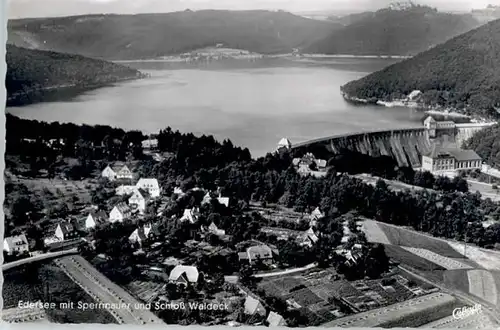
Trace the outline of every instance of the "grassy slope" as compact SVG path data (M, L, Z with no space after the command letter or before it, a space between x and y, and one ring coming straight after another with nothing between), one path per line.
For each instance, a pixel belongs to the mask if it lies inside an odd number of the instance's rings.
M13 20L9 21L9 39L11 43L25 46L79 54L91 57L110 59L129 59L152 58L164 55L173 54L222 43L229 47L244 49L261 53L291 52L293 48L305 46L319 38L323 38L342 26L338 23L318 21L297 16L285 12L204 10L192 12L180 12L160 14L114 15L95 15L55 18Z
M445 242L440 240L434 239L418 233L387 225L378 222L379 227L383 230L389 240L392 244L412 247L417 248L427 249L431 251L450 258L465 258Z
M87 58L77 55L73 55L44 51L26 49L8 45L6 58L7 64L6 86L9 98L18 93L23 94L30 91L40 89L61 86L69 86L82 87L100 85L115 82L120 80L139 77L141 73L134 69L108 62Z
M380 10L374 13L363 13L353 17L351 22L347 21L347 26L341 30L335 32L328 37L313 44L307 51L315 53L368 55L409 55L416 54L459 34L466 32L479 25L479 22L470 15L457 15L438 12L428 7L415 7L404 11L385 9Z
M395 64L361 79L349 83L341 88L349 96L372 100L393 100L407 95L414 90L421 90L424 94L424 100L427 105L447 106L465 110L465 112L480 114L491 113L494 106L500 106L500 72L498 68L500 64L500 19L454 38L447 42L407 60Z

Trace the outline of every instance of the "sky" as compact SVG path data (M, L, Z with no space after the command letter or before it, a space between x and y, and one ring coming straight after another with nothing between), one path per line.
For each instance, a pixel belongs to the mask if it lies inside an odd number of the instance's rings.
M188 8L193 10L208 9L220 9L237 10L260 9L275 10L280 9L297 13L302 12L325 11L331 12L340 11L348 11L357 12L365 10L375 10L387 6L393 0L8 0L9 6L9 18L36 17L80 15L92 13L112 13L127 14L181 11ZM430 5L444 11L468 11L474 8L483 8L490 4L500 5L500 0L416 0L415 3Z

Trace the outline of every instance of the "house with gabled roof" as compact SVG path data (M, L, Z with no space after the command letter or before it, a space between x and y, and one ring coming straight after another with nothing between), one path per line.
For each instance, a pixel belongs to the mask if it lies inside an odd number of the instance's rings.
M114 170L112 169L110 165L107 165L105 169L102 171L101 176L108 179L108 180L113 181L116 179L116 174Z
M197 222L199 212L197 208L193 208L195 209L185 209L183 215L180 219L181 222L185 222L187 221L193 224Z
M124 165L116 171L116 179L125 179L132 180L133 178L133 174L131 170L129 169L127 165Z
M138 189L142 189L148 192L151 197L155 198L160 196L160 187L157 179L153 178L142 178L137 182L136 186Z
M112 223L117 222L122 222L130 218L132 214L132 211L130 207L126 204L122 202L114 206L114 207L110 213L109 217L109 221Z
M150 138L148 139L144 140L141 142L143 150L156 150L158 147L158 140L154 138Z
M169 279L173 283L186 285L190 283L197 283L199 278L199 273L198 269L194 266L177 265L173 268L170 274Z
M158 229L156 225L148 224L146 224L143 226L135 229L129 237L129 241L132 243L138 243L141 247L145 241L150 238L153 237L158 234Z
M309 230L303 232L302 234L298 236L297 241L300 245L305 246L312 247L319 239L318 237L312 228L307 229Z
M93 211L89 213L85 221L85 228L87 229L91 229L103 224L107 222L108 218L105 212L101 210L97 212Z
M77 237L78 237L78 233L76 229L71 223L66 221L61 221L63 222L58 223L54 233L54 236L61 241L73 239Z
M23 234L17 236L5 237L4 240L4 244L3 249L7 254L12 255L29 253L29 244L27 239L25 235Z
M319 207L318 207L310 213L309 220L309 224L314 227L317 225L317 221L322 218L325 217L325 214L321 211Z
M147 204L149 197L146 192L144 194L136 188L133 192L131 197L129 198L128 203L132 210L137 210L140 214L144 214Z
M292 145L292 144L288 138L282 138L278 143L277 147L277 151L279 151L291 149Z
M284 318L279 314L275 312L271 311L268 316L266 320L269 326L286 326L286 322Z
M209 226L208 229L209 232L218 236L224 236L226 234L225 231L226 230L222 230L217 227L213 221Z
M259 315L263 317L265 317L267 312L265 308L261 302L257 299L252 297L253 296L247 296L244 303L244 313L248 315Z
M256 245L248 247L245 252L242 252L238 254L240 261L247 261L251 264L255 264L259 260L266 264L271 264L273 261L273 252L270 247L264 244Z
M219 191L218 195L217 200L221 205L226 205L224 206L229 207L229 197L222 197L221 193ZM208 203L213 199L212 196L211 192L207 192L204 197L202 201L201 205L204 205Z
M116 195L122 196L131 194L137 189L135 185L120 185L120 186L116 188L115 193L116 191Z

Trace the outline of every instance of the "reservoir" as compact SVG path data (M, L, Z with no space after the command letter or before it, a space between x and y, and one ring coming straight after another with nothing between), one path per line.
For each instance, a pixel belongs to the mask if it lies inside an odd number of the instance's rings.
M265 59L255 61L239 60L239 64L222 62L197 64L162 62L130 62L125 64L150 74L151 78L125 82L85 92L70 98L61 96L46 102L7 108L7 112L23 118L36 120L108 125L125 129L135 129L150 133L167 127L187 133L191 132L197 135L210 134L221 140L228 138L236 145L250 148L253 157L257 157L274 150L278 141L283 137L288 137L294 143L331 135L365 131L411 127L417 126L422 114L406 108L386 108L373 105L358 106L345 102L340 93L340 86L396 62L396 59L358 58L317 58L305 60Z

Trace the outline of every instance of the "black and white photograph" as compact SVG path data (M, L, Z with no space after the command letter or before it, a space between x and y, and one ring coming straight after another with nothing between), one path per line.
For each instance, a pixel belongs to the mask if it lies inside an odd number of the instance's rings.
M499 329L500 325L500 0L199 0L9 0L7 13L4 207L2 318L3 322L44 325L59 324L169 325L351 328Z

